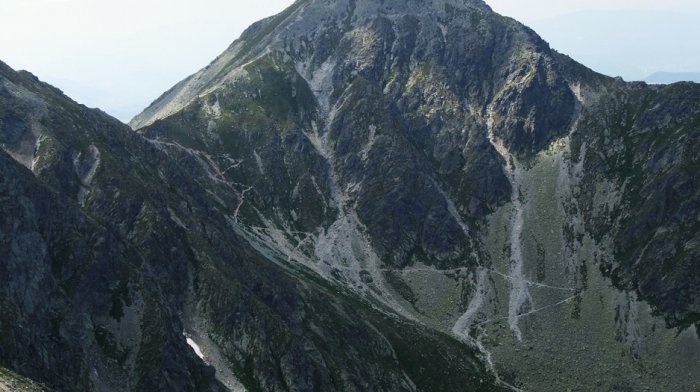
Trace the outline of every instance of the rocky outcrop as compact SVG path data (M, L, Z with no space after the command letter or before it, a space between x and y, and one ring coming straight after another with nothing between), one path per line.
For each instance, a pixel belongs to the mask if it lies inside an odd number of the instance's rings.
M697 371L683 382L675 372L687 360L641 352L687 346L689 358L699 357L698 341L681 343L697 321L695 236L693 162L686 152L697 130L697 87L691 84L662 87L630 84L595 73L553 50L529 28L494 13L481 1L440 1L428 2L298 1L283 13L255 24L211 65L179 84L130 124L148 139L177 144L210 157L240 196L234 220L246 240L359 295L436 329L451 332L479 349L503 382L534 389L566 389L583 382L564 358L576 347L604 342L605 350L626 352L630 359L615 376L600 366L600 352L582 356L590 374L599 375L601 388L615 388L639 378L638 388L687 388L699 383ZM566 381L546 386L552 375L527 369L519 353L530 348L540 369L561 365ZM636 360L664 369L663 376L648 378L631 365ZM577 328L598 333L575 338ZM671 327L686 331L674 340ZM600 297L600 310L591 304ZM680 384L663 384L671 378Z
M0 368L0 390L10 392L18 391L29 392L51 392L46 388L42 386L42 385L20 376L4 368Z
M58 390L225 390L233 385L248 390L399 390L454 389L468 384L477 390L497 390L474 350L410 320L397 319L374 305L349 295L341 286L330 285L287 263L285 258L245 240L237 223L239 206L246 200L210 156L170 141L148 140L103 114L78 105L34 77L4 68L1 78L4 87L3 117L39 121L31 170L3 151L0 181L2 207L0 272L9 284L1 291L0 364ZM26 98L43 104L34 106L46 111L26 110ZM30 123L17 128L32 133Z
M31 75L0 66L0 205L3 211L0 227L0 275L10 283L0 293L0 364L59 390L518 390L615 389L694 390L700 382L698 324L697 164L692 147L697 139L700 89L691 84L649 87L600 76L554 51L529 28L494 13L480 0L401 1L347 0L300 0L279 15L254 24L209 66L172 88L132 121L134 131L99 112L78 105Z
M587 134L577 134L577 141L582 147L585 163L587 189L594 190L596 181L610 181L612 187L606 191L606 197L615 201L604 208L595 205L595 195L588 193L586 198L591 213L587 215L588 230L599 237L614 236L614 254L601 256L601 268L621 287L636 291L666 317L669 325L686 327L698 321L700 276L697 272L700 267L700 250L697 246L700 234L697 224L699 198L696 174L698 158L692 151L700 136L700 89L694 84L682 83L669 86L619 85L611 88L612 92L592 107L584 118Z

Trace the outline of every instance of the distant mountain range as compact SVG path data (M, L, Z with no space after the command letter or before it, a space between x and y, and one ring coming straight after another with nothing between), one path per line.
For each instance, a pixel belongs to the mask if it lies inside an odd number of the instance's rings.
M700 36L700 14L660 11L618 10L591 10L556 16L527 22L530 26L556 49L595 70L609 76L620 76L629 81L642 80L655 72L676 71L694 72L700 70L700 41L693 38Z
M678 82L691 82L700 83L700 72L657 72L644 79L645 82L652 84L668 84Z

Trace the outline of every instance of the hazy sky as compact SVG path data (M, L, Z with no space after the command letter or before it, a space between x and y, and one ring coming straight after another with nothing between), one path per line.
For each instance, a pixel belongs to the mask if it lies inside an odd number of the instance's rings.
M513 17L524 22L529 22L554 16L589 10L661 10L677 12L689 11L700 12L700 1L696 0L485 0L496 12Z
M177 82L206 65L219 54L253 22L281 11L293 1L289 0L263 0L257 1L221 0L0 0L0 59L16 69L26 69L63 90L74 99L91 107L99 107L125 122Z
M255 2L234 0L0 0L0 59L16 69L26 69L62 89L73 98L92 107L99 107L126 121L178 81L209 63L233 41L252 22L281 11L293 0L264 0ZM689 55L696 52L700 57L700 44L691 44L699 35L684 33L685 23L694 26L700 13L700 0L486 0L495 10L531 25L558 49L602 72L619 74L629 79L644 77L642 73L676 66L682 58L684 63L678 70L700 70L700 58ZM623 34L615 34L620 16L624 18L628 29L638 27L641 32L649 35L647 46L620 40L635 40ZM617 66L616 59L645 63L644 54L656 63ZM651 15L666 15L663 23L640 22ZM660 56L649 49L649 45L663 49L668 62L658 61ZM609 25L601 26L595 20L607 16ZM658 31L680 35L662 39ZM636 10L640 14L622 13L614 10ZM593 14L579 13L588 10L603 10ZM609 39L610 35L620 36L617 43ZM619 54L620 46L631 53Z

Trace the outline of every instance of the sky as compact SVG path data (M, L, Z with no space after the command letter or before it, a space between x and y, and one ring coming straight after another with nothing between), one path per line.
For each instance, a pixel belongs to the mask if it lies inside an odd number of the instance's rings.
M569 14L584 11L597 10L608 11L621 10L644 11L657 11L700 12L700 2L696 0L485 0L495 11L504 15L513 17L523 22L531 22L556 16Z
M74 99L91 107L99 107L123 121L127 121L176 83L205 66L224 50L253 22L281 11L291 4L293 0L263 0L254 2L235 0L0 0L0 59L16 69L28 70L44 80L58 87Z
M74 99L91 107L98 107L126 122L174 84L208 64L240 35L245 28L255 21L283 10L293 0L266 0L255 2L236 0L123 0L119 1L93 0L0 0L0 59L16 69L26 69L61 89ZM655 71L700 72L700 43L694 42L699 35L700 0L486 0L496 11L519 20L531 26L556 48L598 71L614 76L620 75L628 80L641 79Z

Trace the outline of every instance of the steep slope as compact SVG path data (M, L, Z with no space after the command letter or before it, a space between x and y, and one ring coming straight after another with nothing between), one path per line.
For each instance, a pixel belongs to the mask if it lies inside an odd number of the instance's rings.
M449 336L396 316L290 265L284 257L256 247L238 236L237 213L241 198L234 183L221 176L212 158L169 142L149 141L102 113L80 106L26 72L17 73L0 63L0 164L0 207L3 211L0 231L0 273L7 284L0 293L0 364L58 390L169 390L450 390L465 387L475 390L497 390L493 379L472 349Z
M700 139L700 87L690 83L681 83L652 89L642 84L611 87L611 94L600 99L583 118L580 129L585 129L588 134L577 133L573 140L579 145L585 174L582 198L589 213L584 213L588 232L601 243L605 237L613 238L609 248L614 250L612 255L600 256L604 261L601 266L617 286L638 291L639 296L649 301L658 311L666 316L669 325L686 327L700 320L700 254L698 217L700 213L700 188L697 176L700 161L694 151ZM607 209L597 205L595 198L602 196L606 199Z
M130 123L149 140L208 159L218 177L231 183L237 196L233 224L239 234L260 251L272 253L358 295L479 349L500 378L528 390L648 388L690 390L700 387L700 372L691 365L700 359L698 331L698 200L697 163L691 152L700 130L698 87L691 84L649 87L600 76L554 51L529 28L494 13L479 0L406 1L302 0L278 15L255 24L209 66L174 87Z
M560 118L526 123L526 116L500 116L495 126L507 142L524 151L538 148L568 127L575 108L573 93L558 75L545 43L524 27L493 14L482 2L436 2L432 4L352 2L299 2L280 15L255 25L224 55L234 59L210 79L214 64L186 81L210 80L205 86L195 89L176 87L178 99L167 100L167 95L144 113L160 110L150 121L178 107L185 97L192 97L185 109L143 131L149 139L168 138L214 156L231 180L251 188L241 212L251 226L287 227L293 249L303 238L293 233L315 233L320 226L353 233L359 238L364 231L370 236L374 255L360 255L329 271L323 264L339 262L331 251L319 265L309 266L327 276L338 274L358 285L367 286L360 275L372 275L369 291L384 291L376 264L380 260L397 269L416 262L452 268L476 263L477 252L465 221L488 212L494 204L509 199L510 185L500 169L499 156L482 136L486 125L483 103L501 94L493 110L502 114L532 109L526 103L508 100L511 94L536 106L532 113L561 112ZM565 98L541 103L529 95L551 95ZM344 236L328 231L322 237L327 242ZM513 74L529 77L523 84L512 83ZM509 63L514 51L522 61L515 67ZM315 253L324 253L327 247L320 245ZM481 172L495 173L486 178Z
M171 386L174 390L200 388L213 382L210 371L181 342L181 327L177 324L176 309L169 309L165 291L159 292L151 274L141 274L141 270L167 260L177 260L178 254L159 255L162 249L151 240L147 250L135 248L137 241L148 241L146 235L128 243L126 232L135 232L137 228L117 228L130 218L126 215L106 221L106 214L115 212L103 207L100 212L86 207L96 201L98 171L109 169L115 157L108 153L113 133L124 129L119 123L100 113L92 112L70 101L54 89L41 83L28 73L18 74L2 64L0 83L3 147L14 155L20 163L33 169L34 173L13 160L3 150L1 154L2 234L2 277L7 284L2 289L2 341L0 348L2 364L36 380L44 381L59 390L124 389L151 383ZM133 203L139 202L123 194L107 192L115 202L108 208L114 208L128 199ZM31 147L18 154L12 143L13 138ZM160 272L176 285L175 272L164 269ZM151 343L156 355L146 356ZM149 330L160 331L149 335L142 333Z
M0 368L0 391L3 392L50 392L49 390L43 387L43 386L16 374L3 368Z

